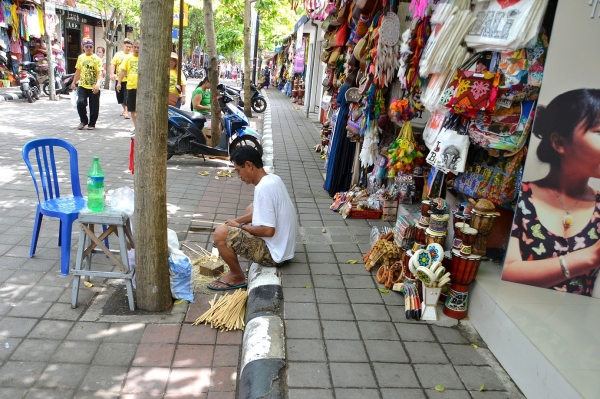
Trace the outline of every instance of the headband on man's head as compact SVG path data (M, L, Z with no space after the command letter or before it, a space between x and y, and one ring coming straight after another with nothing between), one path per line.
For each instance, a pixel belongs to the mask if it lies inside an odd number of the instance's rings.
M92 45L93 47L94 43L94 42L90 40L86 40L88 41L84 41L83 40L82 45Z

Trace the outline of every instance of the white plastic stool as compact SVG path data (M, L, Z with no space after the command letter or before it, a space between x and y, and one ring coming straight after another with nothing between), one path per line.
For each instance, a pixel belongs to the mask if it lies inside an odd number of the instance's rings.
M134 271L130 268L127 253L128 248L135 248L129 217L126 213L109 210L97 213L85 210L79 214L80 236L75 268L72 272L73 276L72 308L76 308L80 283L80 276L85 276L87 281L92 276L124 279L126 285L130 310L135 310L132 281ZM121 272L91 271L91 260L93 252L98 253L105 253L110 260L119 268ZM119 240L119 250L110 250L102 242L113 233L117 235ZM94 228L96 224L107 226L100 236L95 235ZM113 254L120 253L120 260ZM84 270L83 265L84 258L86 265Z

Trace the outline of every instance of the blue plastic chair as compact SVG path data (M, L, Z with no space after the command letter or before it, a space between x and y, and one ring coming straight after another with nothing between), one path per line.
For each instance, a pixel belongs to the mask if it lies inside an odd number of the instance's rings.
M34 257L43 216L60 218L58 244L61 248L61 275L69 275L72 225L79 215L80 211L87 207L87 198L82 196L79 177L77 151L73 145L64 140L56 138L39 138L25 144L22 150L22 155L32 177L38 198L38 202L30 251L30 257ZM72 196L62 196L59 187L59 178L56 167L55 150L58 147L65 149L69 155L70 176ZM37 161L37 170L33 168L29 158L31 150L35 151L35 157ZM39 182L42 185L43 200L40 196Z

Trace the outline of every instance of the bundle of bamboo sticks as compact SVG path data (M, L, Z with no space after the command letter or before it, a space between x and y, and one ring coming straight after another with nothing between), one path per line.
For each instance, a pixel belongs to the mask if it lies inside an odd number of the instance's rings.
M226 294L217 299L218 295L216 293L214 298L208 303L212 306L192 324L197 325L201 323L210 324L212 328L218 328L221 332L233 330L243 330L245 326L244 319L246 307L247 290L237 289L232 295Z

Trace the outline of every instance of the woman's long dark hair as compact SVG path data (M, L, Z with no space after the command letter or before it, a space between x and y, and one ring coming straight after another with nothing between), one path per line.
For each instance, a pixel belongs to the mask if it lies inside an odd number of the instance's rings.
M541 140L537 150L537 156L540 161L554 166L559 165L559 158L552 145L551 134L556 133L566 140L572 140L574 130L582 123L585 130L600 124L600 89L577 89L565 92L554 98L546 107L540 106L538 107L533 129L533 134Z
M200 81L196 88L196 89L203 85L205 82L209 81L209 73L206 69L204 78Z

